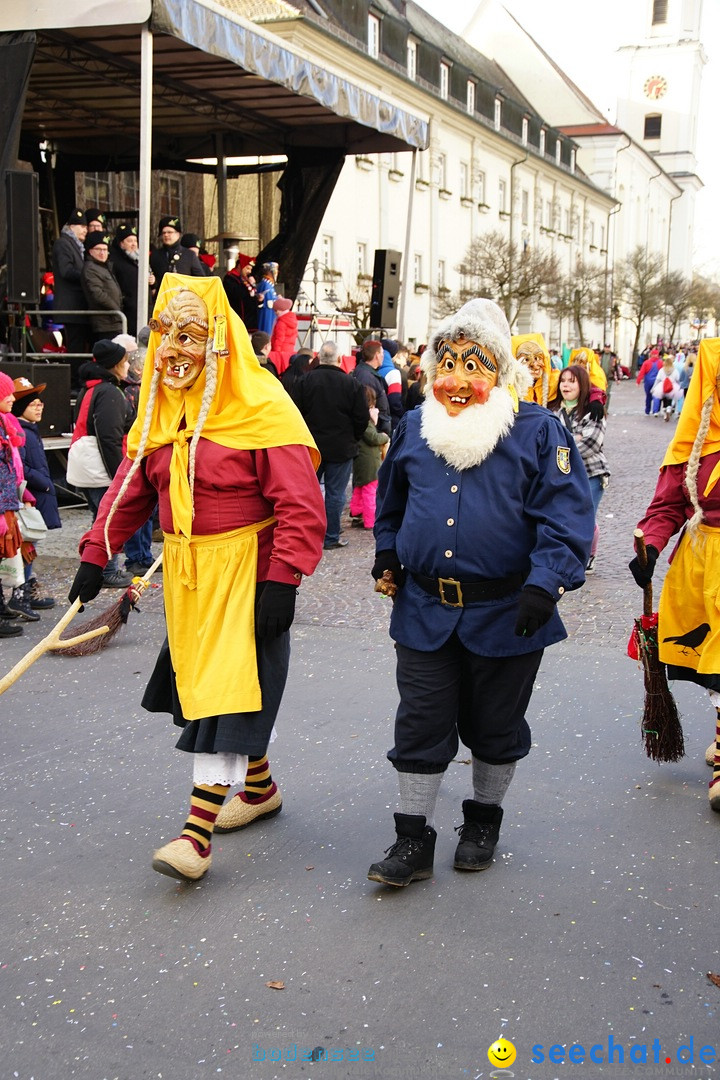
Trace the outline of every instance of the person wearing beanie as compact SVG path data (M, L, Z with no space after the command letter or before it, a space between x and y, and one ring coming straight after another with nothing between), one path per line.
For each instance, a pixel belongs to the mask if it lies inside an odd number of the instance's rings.
M253 274L254 262L250 256L240 253L237 257L235 265L223 278L222 282L230 304L232 308L242 320L249 334L253 333L257 328L258 314L258 306L257 293Z
M68 476L75 476L71 469L77 467L74 445L87 436L95 436L104 473L102 477L89 476L75 484L87 500L94 522L97 517L100 504L124 457L126 437L135 418L135 414L123 391L121 383L127 378L129 359L125 346L108 339L100 339L94 344L92 360L84 363L80 369L80 375L83 385L75 405L75 424L68 456ZM104 566L101 586L111 588L126 588L132 583L132 575L119 569L118 554L113 554Z
M373 575L380 591L394 596L389 632L395 643L399 704L389 759L398 773L401 812L395 814L397 842L368 871L370 880L399 887L432 876L436 836L434 814L441 781L462 740L472 755L472 796L464 800L454 868L477 872L491 865L503 815L502 802L517 765L531 750L531 733L525 716L544 648L567 637L556 605L564 593L582 586L593 533L592 503L586 473L574 443L553 413L520 400L529 385L529 376L512 355L509 325L500 307L488 299L474 299L440 325L423 355L422 366L428 380L424 404L403 416L379 473Z
M258 329L271 335L276 321L276 315L274 309L274 304L277 297L276 285L279 268L277 262L265 262L262 268L263 272L260 280L257 285L258 319Z
M212 272L212 267L215 261L213 256L201 254L201 241L197 234L191 233L186 233L181 236L180 244L183 248L192 252L196 255L203 269L205 276L210 276Z
M88 208L85 213L85 221L87 225L87 229L88 233L95 232L107 232L107 222L106 215L97 208Z
M90 314L89 318L94 342L123 332L123 324L119 313L123 307L123 297L122 290L109 262L110 236L100 231L88 232L84 243L86 256L81 276L81 281Z
M720 338L701 340L693 374L673 438L663 458L655 493L638 527L643 532L647 548L647 565L641 566L637 556L628 564L635 581L642 589L650 582L660 555L673 536L679 535L662 588L658 611L659 660L667 666L668 679L694 683L708 691L714 711L715 737L706 752L706 762L714 768L708 791L710 808L720 814L720 616L717 605L720 558L720 399Z
M137 231L136 225L120 224L116 228L110 251L108 263L120 287L122 294L122 309L126 317L129 335L137 332L137 308L138 276L141 271ZM154 275L148 271L147 262L143 260L142 273L147 274L149 291L154 283Z
M87 225L83 211L76 207L70 214L61 234L53 243L51 259L54 278L54 294L53 307L58 313L58 321L62 326L63 342L68 353L73 354L86 352L89 345L90 329L87 317L81 313L88 308L81 282L85 254L84 243L87 233ZM71 355L70 361L74 387L79 363ZM79 314L63 314L63 312L79 312Z
M271 774L267 752L289 667L290 639L298 586L320 561L325 524L324 508L315 472L320 458L307 426L281 385L257 364L245 327L230 307L219 277L200 279L171 274L166 277L150 323L152 331L140 394L140 414L128 437L127 453L92 527L81 540L81 562L68 598L89 602L97 595L107 550L118 551L157 499L164 537L163 580L167 636L142 702L147 711L169 713L180 732L177 747L193 765L189 812L183 831L154 852L152 869L177 880L198 881L211 868L213 833L239 830L274 817L282 810L283 797ZM237 782L243 789L226 802L230 787Z
M56 529L62 526L55 489L38 425L42 419L44 404L42 396L47 384L33 385L26 377L14 379L14 402L11 413L17 418L25 436L25 442L19 449L26 485L48 529ZM37 577L34 560L25 562L25 580L24 598L32 610L41 610L55 607L55 600L45 593Z
M182 245L182 231L180 221L176 216L166 216L160 219L158 230L161 244L153 249L150 258L150 268L154 277L153 298L159 294L164 274L170 271L176 274L189 275L195 277L206 277L206 269L195 252Z
M393 362L393 358L397 349L397 342L389 339L382 339L382 345L383 349L381 365L377 370L377 375L384 380L393 433L395 431L405 410L402 392L402 377L398 369Z
M278 297L275 302L274 307L277 318L271 337L271 349L268 357L274 364L277 372L280 376L287 370L291 356L296 352L297 347L298 325L297 317L292 310L292 301L284 297Z

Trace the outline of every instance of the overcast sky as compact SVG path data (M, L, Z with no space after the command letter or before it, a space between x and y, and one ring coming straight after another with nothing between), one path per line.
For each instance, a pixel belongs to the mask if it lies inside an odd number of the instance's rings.
M504 5L543 48L609 119L614 123L616 116L613 72L617 47L632 43L632 21L642 21L647 6L645 0L604 0L600 3L574 0L504 0ZM704 0L702 39L708 62L704 68L697 149L698 175L706 187L697 195L694 261L696 268L720 280L720 135L716 121L717 103L720 99L720 0ZM455 33L461 33L476 9L475 0L415 0Z

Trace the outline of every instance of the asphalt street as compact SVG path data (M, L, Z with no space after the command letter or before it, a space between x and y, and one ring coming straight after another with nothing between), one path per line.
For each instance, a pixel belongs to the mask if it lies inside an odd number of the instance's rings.
M0 907L0 1077L24 1080L198 1080L217 1077L306 1080L514 1077L520 1080L590 1077L715 1077L720 1070L720 989L707 976L720 973L717 934L720 817L708 807L704 750L714 733L714 713L704 692L690 685L675 686L686 737L686 758L664 766L647 760L641 744L642 675L624 649L642 598L626 568L632 553L632 530L649 501L672 425L642 415L642 395L633 382L614 387L606 446L613 477L600 507L601 542L594 576L561 603L570 638L545 654L529 714L534 744L509 790L496 862L482 874L460 874L451 868L462 799L471 796L469 754L461 749L440 790L435 877L398 891L367 881L367 869L393 841L396 774L386 760L396 702L393 651L387 632L388 603L371 591L372 538L349 528L347 549L327 552L317 573L301 589L290 674L270 761L286 802L279 818L214 840L212 869L200 884L182 885L151 871L152 850L182 830L192 774L169 719L143 712L139 699L164 635L161 588L153 590L107 650L85 658L43 657L1 698L3 736ZM20 638L0 642L0 671L8 670L53 625L74 572L77 539L89 520L85 511L67 510L37 564L60 603ZM517 1057L505 1069L489 1063L487 1048L501 1036L513 1043ZM92 616L116 598L105 592L87 611Z

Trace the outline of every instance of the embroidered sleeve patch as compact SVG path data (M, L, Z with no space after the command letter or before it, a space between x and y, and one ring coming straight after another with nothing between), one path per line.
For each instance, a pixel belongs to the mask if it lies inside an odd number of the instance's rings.
M557 466L562 473L567 475L571 473L570 458L570 452L569 447L558 446L557 449Z

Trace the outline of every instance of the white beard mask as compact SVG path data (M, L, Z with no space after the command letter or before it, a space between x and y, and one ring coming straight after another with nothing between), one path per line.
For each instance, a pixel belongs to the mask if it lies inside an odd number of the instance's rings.
M473 404L458 416L451 417L441 403L437 401L430 388L422 406L421 433L436 456L441 457L457 470L461 471L481 464L513 426L515 415L512 398L505 388L493 387L485 404Z

